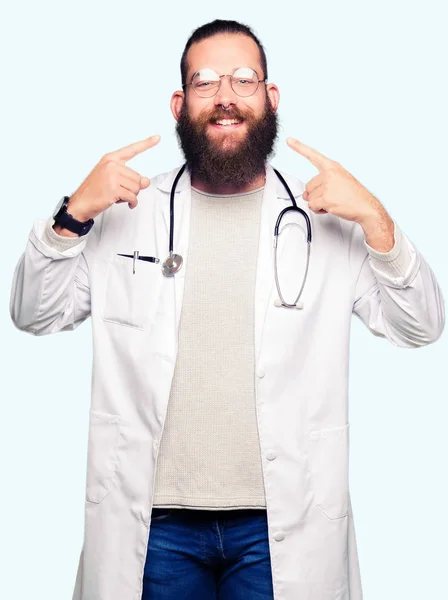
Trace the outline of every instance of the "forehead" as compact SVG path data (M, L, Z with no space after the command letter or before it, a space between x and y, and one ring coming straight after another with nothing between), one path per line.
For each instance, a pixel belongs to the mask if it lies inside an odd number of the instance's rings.
M243 66L247 66L256 70L260 77L263 75L262 71L259 48L253 39L244 34L219 34L193 44L190 48L187 55L187 81L200 69L206 67L212 68L219 73L230 73L233 69Z

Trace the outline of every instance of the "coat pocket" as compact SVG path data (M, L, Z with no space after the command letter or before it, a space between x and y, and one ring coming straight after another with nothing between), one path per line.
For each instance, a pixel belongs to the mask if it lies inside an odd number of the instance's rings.
M332 428L308 431L307 448L308 468L316 505L329 519L338 519L346 516L348 512L348 471L349 449L349 424Z
M120 416L94 411L90 411L90 418L87 469L86 492L86 498L89 502L96 503L100 503L112 489L116 482L116 474L118 463L118 448L120 433Z
M118 324L143 329L150 326L154 320L155 314L160 293L163 274L159 264L137 260L135 266L135 274L133 270L133 258L116 255L107 262L105 276L104 295L102 305L102 315L104 320Z

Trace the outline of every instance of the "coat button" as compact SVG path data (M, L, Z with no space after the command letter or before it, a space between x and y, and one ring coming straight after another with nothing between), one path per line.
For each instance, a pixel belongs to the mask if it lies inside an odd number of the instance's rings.
M277 541L283 541L285 537L284 533L283 532L279 532L275 534L274 539Z
M276 459L276 455L274 451L271 450L266 453L266 456L267 460L271 461Z
M263 378L265 376L266 372L266 370L262 367L261 366L258 370L257 374L259 378Z

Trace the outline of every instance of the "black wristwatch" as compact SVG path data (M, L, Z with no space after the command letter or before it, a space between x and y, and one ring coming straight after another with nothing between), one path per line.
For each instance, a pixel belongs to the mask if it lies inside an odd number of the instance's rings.
M90 218L87 222L82 222L74 218L71 214L67 212L67 207L70 197L64 196L61 201L60 207L59 208L54 216L55 223L59 224L62 227L76 233L80 236L82 236L88 233L94 224L94 220Z

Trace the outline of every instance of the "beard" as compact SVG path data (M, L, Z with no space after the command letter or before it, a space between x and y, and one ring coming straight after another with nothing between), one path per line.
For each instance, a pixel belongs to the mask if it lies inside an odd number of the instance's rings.
M197 119L191 119L184 101L176 126L176 133L190 173L206 183L216 186L243 186L252 182L256 177L265 172L265 163L268 157L272 154L278 133L278 115L272 108L269 98L267 96L263 113L260 117L256 117L251 109L244 112L235 107L225 111L217 106L214 110L206 114L201 113ZM244 120L247 131L245 137L231 130L227 133L211 137L207 133L208 125L220 119L233 119Z

